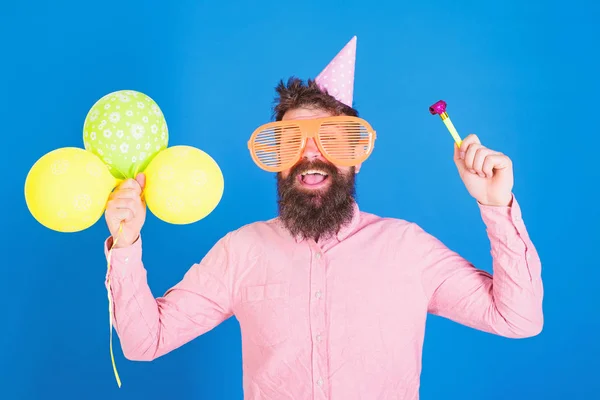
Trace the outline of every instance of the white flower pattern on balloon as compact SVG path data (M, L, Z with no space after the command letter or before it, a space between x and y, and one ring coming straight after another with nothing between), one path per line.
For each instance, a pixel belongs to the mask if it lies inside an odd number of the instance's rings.
M202 204L202 199L198 197L196 198L195 198L191 201L191 205L194 207L200 207Z
M94 177L100 177L102 173L101 167L97 164L92 163L88 163L86 166L86 172L90 175Z
M172 196L167 199L166 204L167 202L166 206L170 212L177 213L179 213L183 208L183 202L180 198L175 196Z
M89 195L85 193L77 195L74 199L74 208L79 211L85 211L89 209L91 207L92 201Z
M168 180L166 181L173 179L174 175L174 171L173 167L169 166L166 166L161 169L160 170L158 175L160 180Z
M52 164L51 167L52 174L57 175L63 174L66 173L69 167L69 162L66 160L58 160Z
M133 177L135 173L143 170L157 153L167 148L169 136L166 121L159 107L151 98L139 92L127 90L110 93L98 100L88 113L84 125L84 140L85 148L99 156L109 167L110 172L117 178Z
M206 173L204 171L200 170L195 170L191 173L190 177L192 184L200 186L205 185L207 181Z
M140 124L133 124L131 127L131 133L133 137L137 140L138 140L144 136L145 130L144 126Z
M112 112L109 117L109 121L113 123L117 123L119 122L121 117L120 118L120 113L116 112Z

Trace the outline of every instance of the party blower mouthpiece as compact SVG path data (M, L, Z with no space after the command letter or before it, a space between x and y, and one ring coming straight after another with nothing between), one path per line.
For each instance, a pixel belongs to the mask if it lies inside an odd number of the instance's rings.
M447 107L446 101L440 100L429 107L429 110L432 115L439 115L449 131L457 145L460 147L462 141L460 137L449 116L446 111L446 105Z

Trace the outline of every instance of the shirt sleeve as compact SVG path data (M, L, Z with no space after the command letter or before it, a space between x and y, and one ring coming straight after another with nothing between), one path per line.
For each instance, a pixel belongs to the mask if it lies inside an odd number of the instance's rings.
M128 248L115 248L109 253L111 242L110 237L105 243L105 255L110 257L111 264L108 270L105 283L113 298L113 323L120 340L124 356L130 360L149 361L159 357L179 347L215 327L233 314L227 276L229 269L228 235L219 240L200 262L192 265L181 280L161 297L155 298L147 282L147 274L142 259L142 238Z
M513 195L512 205L505 207L486 206L479 204L481 214L491 246L492 266L492 274L477 268L455 252L449 249L440 241L417 227L417 239L416 244L422 257L422 275L424 289L428 298L428 311L432 314L444 317L467 326L490 333L512 338L522 338L534 336L541 332L543 325L543 312L542 308L543 290L541 275L541 261L525 227L519 205Z

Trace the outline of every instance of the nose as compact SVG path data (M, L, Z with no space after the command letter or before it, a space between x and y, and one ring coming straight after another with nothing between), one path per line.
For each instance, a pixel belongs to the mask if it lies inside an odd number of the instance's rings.
M322 159L322 155L319 150L314 140L312 138L307 140L306 146L303 153L303 158L310 160L318 159Z

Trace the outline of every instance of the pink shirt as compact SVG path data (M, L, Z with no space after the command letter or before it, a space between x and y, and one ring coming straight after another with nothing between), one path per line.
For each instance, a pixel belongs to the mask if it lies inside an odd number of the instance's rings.
M308 240L301 241L291 236L277 219L249 224L225 235L198 264L192 266L179 283L156 300L151 293L143 264L141 238L132 247L113 250L111 280L116 330L125 356L131 360L153 360L207 332L234 314L240 324L243 343L243 384L245 400L332 399L415 400L419 398L422 347L427 314L431 313L483 331L512 338L530 337L539 333L543 327L541 263L524 225L516 198L511 207L492 207L479 205L491 244L494 276L478 269L415 224L403 220L381 217L356 210L354 219L332 239L318 243Z

